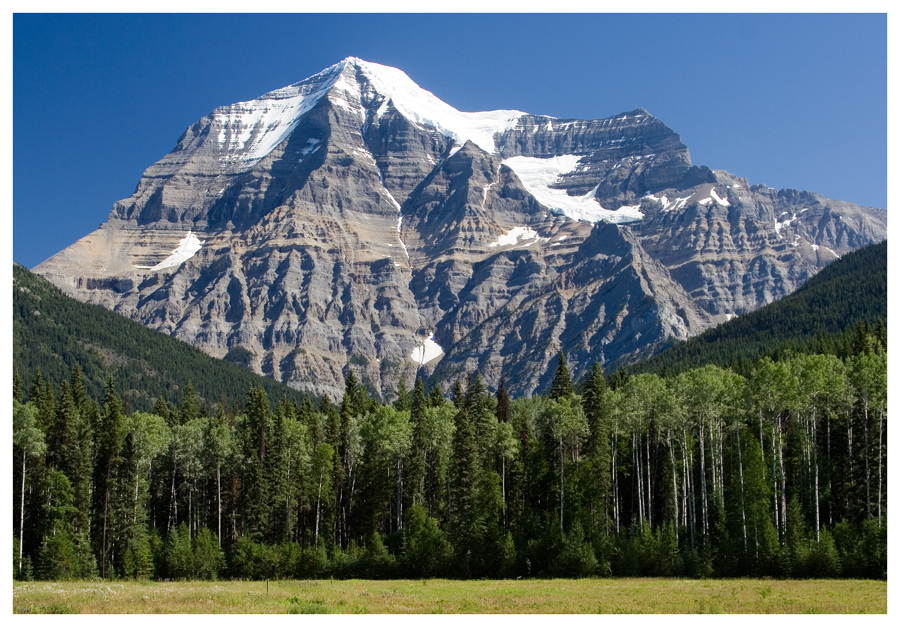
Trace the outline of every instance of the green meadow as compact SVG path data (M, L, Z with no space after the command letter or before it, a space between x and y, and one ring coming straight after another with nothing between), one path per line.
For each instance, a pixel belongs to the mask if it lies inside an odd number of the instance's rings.
M657 579L649 578L583 579L476 580L464 581L439 579L409 580L229 581L217 582L106 582L100 581L16 583L13 587L13 608L15 613L164 613L232 614L253 613L281 614L294 613L356 614L361 613L475 613L528 614L652 613L673 614L726 613L790 614L795 613L887 613L887 582L883 580Z

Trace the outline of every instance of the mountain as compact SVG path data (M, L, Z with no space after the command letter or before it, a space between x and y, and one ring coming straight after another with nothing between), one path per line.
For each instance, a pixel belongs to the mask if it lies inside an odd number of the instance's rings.
M340 396L349 365L372 391L390 396L402 376L409 381L418 373L446 387L477 367L490 387L505 373L511 394L529 394L548 385L560 349L576 375L596 359L605 364L651 355L672 338L685 339L788 294L841 254L886 237L886 212L795 190L772 190L721 171L693 165L687 148L675 132L641 108L601 120L561 119L512 111L461 113L414 84L402 71L351 57L306 80L251 100L217 109L185 130L172 152L146 170L132 196L116 203L102 227L34 268L78 300L99 304L222 358L237 349L252 369L301 390Z
M887 241L850 252L824 269L792 294L761 308L708 330L684 342L677 342L653 357L624 368L630 374L648 372L672 374L709 364L746 370L741 365L751 365L765 355L775 358L786 352L834 352L845 358L858 324L876 328L887 321Z
M65 295L53 285L19 265L13 264L13 364L28 390L37 370L56 387L69 377L76 363L82 368L85 388L92 398L102 398L108 377L113 376L117 391L133 410L151 411L158 397L166 400L170 406L182 404L185 384L191 383L201 399L209 403L225 402L232 406L242 406L247 393L252 386L263 387L273 404L285 397L301 402L302 394L282 384L249 372L237 365L213 358L199 350L100 307L79 302Z

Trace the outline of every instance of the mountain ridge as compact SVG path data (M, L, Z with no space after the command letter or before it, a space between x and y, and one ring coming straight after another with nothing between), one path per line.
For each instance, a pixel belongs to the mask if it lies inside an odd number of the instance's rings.
M645 372L676 374L686 369L710 364L740 370L737 365L752 366L761 357L781 358L792 351L833 352L843 359L851 353L844 348L857 324L876 326L887 321L887 240L851 252L828 266L791 294L777 301L712 328L685 342L675 342L653 357L624 368L629 375Z

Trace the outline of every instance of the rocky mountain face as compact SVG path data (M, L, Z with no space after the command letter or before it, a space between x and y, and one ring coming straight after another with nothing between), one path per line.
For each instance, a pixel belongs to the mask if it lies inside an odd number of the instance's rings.
M72 296L107 307L219 357L252 354L249 367L298 389L340 397L348 367L374 391L389 397L401 378L430 377L446 386L477 367L490 387L505 375L511 392L527 395L548 385L560 349L577 376L597 358L602 364L623 363L652 353L670 337L685 338L786 295L841 254L886 237L886 212L795 190L770 190L724 172L694 165L678 135L642 109L601 120L565 120L510 111L461 113L417 86L400 71L350 57L315 76L251 101L217 109L185 131L173 151L146 171L132 196L115 204L106 223L34 269Z

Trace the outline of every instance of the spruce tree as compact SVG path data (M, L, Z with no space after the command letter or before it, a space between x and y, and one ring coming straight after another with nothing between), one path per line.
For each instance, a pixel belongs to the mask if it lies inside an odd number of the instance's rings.
M178 413L178 424L184 424L201 416L201 407L192 383L188 382L185 388L181 407Z
M457 567L461 575L467 577L471 576L471 561L473 551L477 551L477 543L480 522L477 518L476 500L479 475L479 463L474 424L466 408L462 407L456 413L451 472L451 496L449 509L450 533L456 556Z
M97 445L97 455L94 468L94 480L92 528L92 543L95 553L98 557L98 564L101 577L111 577L112 573L109 552L112 528L111 513L112 498L118 469L123 438L123 423L122 404L116 392L113 380L109 378L107 382L100 419L100 428L96 431Z
M452 400L458 411L462 408L465 401L465 395L464 395L461 381L458 377L455 382L453 395Z
M91 487L90 464L90 448L89 431L84 428L84 420L79 411L68 381L63 381L60 387L58 404L55 423L49 434L48 443L49 451L48 460L51 465L63 473L69 480L73 493L73 506L76 510L72 526L72 533L86 533L90 514L90 491Z
M566 397L574 396L574 389L570 375L567 366L564 352L560 351L558 365L551 387L549 397L554 400Z
M171 417L169 409L167 404L162 397L158 397L156 402L154 406L153 413L161 417L171 426Z
M585 455L590 456L596 451L601 439L604 435L601 428L602 420L602 394L608 388L599 363L595 360L590 368L584 386L584 393L582 397L582 406L588 422L589 433L585 448Z
M406 383L405 377L401 377L398 385L397 398L393 404L394 408L400 411L411 411L412 398Z
M76 364L73 368L69 379L72 396L78 411L85 415L90 400L84 382L83 373L80 365Z
M334 542L345 549L349 542L349 524L348 515L351 499L349 482L351 484L350 433L351 424L364 402L358 381L352 370L348 370L345 380L345 392L341 403L338 421L334 424L336 428L333 432L331 442L334 446L336 455L332 478L336 517L334 533Z
M497 403L495 412L498 422L503 423L508 423L510 420L510 399L505 384L505 378L502 375L496 395Z
M244 534L257 541L262 541L267 534L271 518L271 508L269 488L269 479L267 475L267 441L270 429L271 412L267 395L262 388L254 387L247 394L247 408L246 439L243 445L245 458L247 462L245 473L245 484L243 495L246 525Z
M441 390L440 385L436 385L429 391L427 399L429 407L439 407L443 405L445 401L443 394Z
M13 376L13 399L19 402L23 402L24 395L23 384L20 376L17 369L14 369Z
M424 384L421 378L417 377L410 405L410 420L412 428L412 436L410 458L406 465L408 474L407 484L409 497L407 511L414 505L424 503L427 447L426 437L427 401L424 390Z

